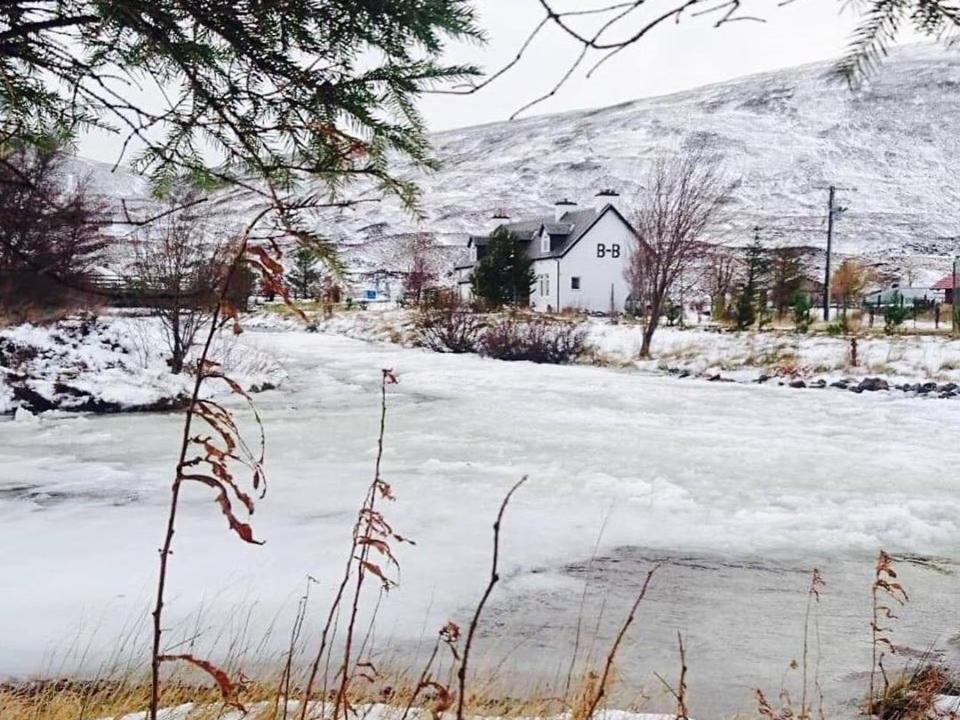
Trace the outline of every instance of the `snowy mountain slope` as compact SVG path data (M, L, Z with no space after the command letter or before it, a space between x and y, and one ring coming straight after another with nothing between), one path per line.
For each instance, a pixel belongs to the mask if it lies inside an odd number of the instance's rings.
M561 196L588 203L596 191L609 186L620 190L627 204L637 192L652 158L704 138L726 155L732 174L741 177L725 242L745 243L758 223L771 244L824 247L827 184L856 188L838 193L840 203L850 208L837 228L837 251L877 259L889 267L905 259L922 269L931 263L927 257L953 253L960 230L960 53L923 44L897 49L869 85L855 92L824 79L829 63L809 65L611 107L451 131L434 136L435 153L444 166L437 174L410 173L423 187L424 228L455 235L492 229L494 209L504 207L513 218L546 211ZM344 239L364 234L364 228L389 234L413 229L418 225L390 203L326 220L331 232Z
M355 245L414 231L431 231L448 244L461 244L468 233L488 232L496 223L490 218L499 207L515 218L549 211L553 202L562 197L590 203L598 189L618 188L626 205L636 196L652 158L703 139L725 154L731 174L741 178L726 230L716 239L735 244L747 243L754 225L760 225L769 244L824 248L827 184L855 188L838 192L839 203L850 208L837 226L835 251L869 258L893 273L921 283L947 269L948 259L960 246L960 53L927 44L898 48L866 87L853 92L824 78L830 63L808 65L610 107L460 129L434 135L435 155L443 165L438 172L425 173L401 162L398 173L416 180L423 189L423 218L414 219L391 200L317 215L317 229L340 243ZM211 206L236 218L249 210L250 202L235 195ZM117 194L129 192L133 184L117 181Z
M111 201L124 200L142 202L149 199L150 193L149 183L146 178L121 168L115 170L111 164L73 156L67 160L64 166L65 182L69 188L83 182L92 195Z

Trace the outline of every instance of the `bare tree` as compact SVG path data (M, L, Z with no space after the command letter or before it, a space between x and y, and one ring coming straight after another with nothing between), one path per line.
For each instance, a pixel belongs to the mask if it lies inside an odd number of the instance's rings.
M701 145L692 150L671 157L658 159L654 164L645 183L645 189L638 197L634 218L634 226L638 235L626 272L635 299L643 309L644 323L641 356L649 356L651 342L668 299L682 275L702 261L706 251L705 236L715 224L735 185L728 180L722 166L722 158Z
M181 373L199 330L210 318L217 305L217 291L224 282L231 255L230 244L213 238L213 233L199 218L187 212L178 212L165 216L157 227L137 238L130 283L141 295L155 316L160 319L170 356L168 362L173 373Z
M423 298L424 291L428 289L435 284L439 275L439 265L437 255L437 247L435 239L431 234L421 232L413 235L403 244L403 250L405 257L405 273L404 290L406 296L419 306Z
M728 303L735 287L735 283L739 266L737 258L724 247L716 246L708 251L704 259L704 285L709 296L711 304L710 311L711 317L716 320L724 320L728 315Z

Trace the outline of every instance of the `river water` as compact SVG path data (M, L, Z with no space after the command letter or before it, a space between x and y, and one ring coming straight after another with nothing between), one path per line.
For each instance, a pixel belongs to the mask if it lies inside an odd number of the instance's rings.
M799 673L788 666L801 658L810 570L819 566L826 583L809 634L811 676L816 658L828 709L851 714L869 668L869 593L873 559L880 547L895 554L911 599L893 625L902 660L933 650L947 662L956 663L960 521L958 402L763 386L723 385L600 368L543 366L443 355L316 334L263 332L244 337L282 361L290 378L283 388L258 397L266 426L269 490L252 520L263 547L245 546L232 537L205 487L187 488L172 561L167 619L170 639L191 639L209 653L230 652L230 638L243 635L246 649L261 657L286 646L289 620L308 574L314 577L309 626L316 627L344 561L345 545L375 459L380 368L393 367L401 382L390 388L384 473L398 498L385 509L396 530L418 544L399 548L400 584L381 603L372 651L403 653L425 646L448 618L466 625L489 574L492 522L505 491L523 474L530 477L507 510L502 539L502 576L482 625L478 658L504 685L563 684L574 646L602 658L652 563L663 561L617 660L623 688L651 696L645 707L658 710L671 706L653 672L676 679L676 631L686 638L691 708L699 718L725 717L753 708L753 687L775 698L782 685L798 695ZM26 422L0 421L0 675L18 677L95 668L121 638L139 637L150 596L181 420L173 414L102 417L46 417Z

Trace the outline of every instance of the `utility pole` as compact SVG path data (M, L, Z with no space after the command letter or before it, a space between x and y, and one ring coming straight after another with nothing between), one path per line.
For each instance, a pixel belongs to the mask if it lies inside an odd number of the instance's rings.
M823 306L823 320L829 323L829 313L830 295L832 239L834 216L835 186L830 184L829 188L828 211L827 241L825 271Z
M846 207L835 206L836 190L850 190L855 188L842 188L831 184L828 188L828 208L827 241L825 271L823 304L823 318L825 322L829 322L831 267L833 228L835 218L847 210Z

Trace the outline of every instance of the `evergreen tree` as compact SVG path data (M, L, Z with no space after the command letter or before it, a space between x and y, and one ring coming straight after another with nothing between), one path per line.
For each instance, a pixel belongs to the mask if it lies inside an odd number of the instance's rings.
M484 39L468 0L156 0L145 2L103 2L99 0L11 0L0 4L0 163L16 175L9 158L11 148L39 148L72 140L82 129L107 129L117 135L117 162L132 160L135 169L152 177L157 194L167 195L186 179L196 189L237 186L272 212L256 216L277 231L303 242L316 240L306 216L310 209L351 203L345 191L352 180L365 179L377 190L398 197L405 208L416 208L417 185L391 172L395 161L431 168L434 164L417 100L424 92L477 75L476 67L449 64L442 60L447 42ZM298 193L298 184L309 176L322 183Z
M796 293L792 306L794 325L796 332L801 333L806 333L812 323L811 308L811 303L809 297L803 293Z
M781 248L773 251L770 263L770 300L776 311L778 319L782 319L785 313L794 303L803 286L805 279L804 265L799 251L795 248Z
M307 299L315 295L316 285L322 277L319 267L320 256L311 246L299 246L295 252L293 258L293 266L287 275L289 281L295 292L300 298Z
M767 285L769 280L770 266L768 254L760 242L759 227L756 227L753 241L746 250L746 276L741 287L737 304L736 319L736 329L741 330L747 329L755 323L763 321L766 312L767 298Z
M489 237L485 253L475 266L472 278L473 295L492 308L497 308L507 304L518 304L526 301L535 279L532 262L526 255L523 248L512 233L504 227L499 227Z
M146 2L102 2L98 0L13 0L0 4L0 68L5 82L0 87L3 140L40 141L54 128L70 133L85 125L114 128L124 138L146 143L140 165L164 178L169 170L236 176L254 174L281 180L299 171L326 173L348 164L388 181L383 159L392 149L425 161L429 150L412 99L436 82L461 79L476 72L475 68L440 64L446 40L481 39L474 9L464 0L161 0ZM163 108L145 100L138 87L162 87ZM113 82L119 74L136 77L138 82Z
M103 218L103 205L88 194L84 178L68 191L64 181L66 156L57 148L39 150L20 148L7 154L0 166L0 308L7 311L32 305L63 306L81 298L75 291L86 291L92 269L103 261L107 241L100 229Z

